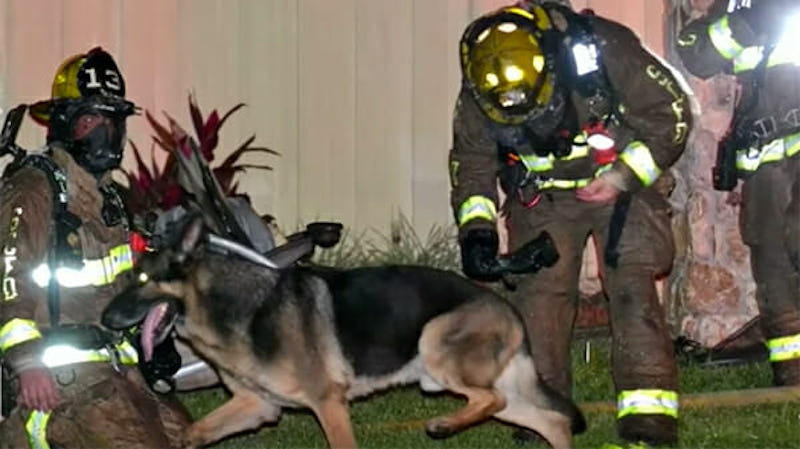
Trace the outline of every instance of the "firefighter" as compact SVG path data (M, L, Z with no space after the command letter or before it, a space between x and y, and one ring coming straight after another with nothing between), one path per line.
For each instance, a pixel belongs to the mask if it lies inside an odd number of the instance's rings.
M677 441L678 387L673 347L656 288L656 279L670 270L674 252L668 202L652 186L682 153L692 121L688 92L668 66L646 51L628 27L590 14L578 14L561 5L528 1L497 10L470 23L460 42L462 85L454 111L454 141L449 156L451 179L451 203L458 226L463 272L473 279L490 282L498 279L494 271L487 269L498 251L497 214L505 214L511 252L546 230L553 238L560 258L554 266L513 280L518 285L511 298L523 313L537 369L546 383L566 396L571 394L570 346L579 298L579 277L584 246L590 236L602 253L601 273L609 303L612 338L613 378L617 395L618 434L626 441L668 445ZM498 203L498 181L506 199L502 205Z
M720 145L720 151L731 151L730 165L716 167L715 187L720 190L732 190L740 177L744 179L741 189L740 232L749 249L762 330L766 339L775 385L800 385L800 255L798 239L800 235L800 104L800 53L797 48L800 28L800 4L795 0L757 0L751 8L737 6L734 1L726 11L727 2L716 1L722 13L695 20L682 29L676 43L678 52L688 71L703 78L722 73L735 75L740 89L729 133ZM732 181L726 185L719 185L718 178L727 173Z
M110 174L120 165L125 141L126 120L137 108L125 98L125 83L113 58L99 47L65 60L58 69L52 85L52 99L31 106L31 116L48 127L46 148L13 162L4 177L0 205L0 243L3 249L2 280L3 290L0 305L0 350L7 375L3 380L5 409L11 411L0 425L0 448L28 447L128 448L180 447L183 429L189 424L188 414L175 401L152 393L136 366L139 354L126 337L100 327L101 311L130 280L133 260L125 212Z

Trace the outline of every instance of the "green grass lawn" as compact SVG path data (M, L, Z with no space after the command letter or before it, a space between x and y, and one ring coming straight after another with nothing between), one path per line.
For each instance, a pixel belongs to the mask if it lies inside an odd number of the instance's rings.
M423 428L424 420L458 408L464 402L452 396L423 394L414 386L379 394L353 403L351 412L356 438L362 448L490 448L544 447L533 443L521 445L511 440L511 428L494 421L479 425L449 439L435 440L428 437ZM682 410L680 416L681 448L800 448L800 402L790 402L730 407L695 407ZM325 448L325 442L321 431L312 415L303 411L287 411L277 425L263 428L259 431L229 438L212 447L227 448ZM731 367L706 367L689 364L681 364L681 387L684 394L761 388L770 386L769 366L765 362ZM611 401L614 397L609 371L607 340L593 339L587 362L585 342L575 343L573 362L576 401L586 408L597 410L598 401ZM614 417L610 407L599 407L602 411L587 411L588 430L575 438L576 448L598 448L607 442L616 442ZM222 388L183 394L181 398L197 418L222 403L228 397Z

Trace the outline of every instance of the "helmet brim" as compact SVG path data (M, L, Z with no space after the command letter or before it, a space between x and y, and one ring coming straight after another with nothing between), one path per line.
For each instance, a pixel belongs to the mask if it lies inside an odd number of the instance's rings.
M50 100L43 100L33 104L29 108L29 114L34 121L39 124L43 126L49 126L50 116L50 112L52 101Z

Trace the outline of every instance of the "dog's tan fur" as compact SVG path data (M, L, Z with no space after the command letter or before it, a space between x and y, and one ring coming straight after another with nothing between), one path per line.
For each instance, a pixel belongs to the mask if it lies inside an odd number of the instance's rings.
M467 404L457 412L427 420L426 431L435 436L447 436L492 417L535 430L556 448L569 448L572 443L572 427L583 426L582 418L572 404L556 395L540 382L525 342L525 331L517 314L507 302L487 290L480 289L478 296L424 318L417 342L418 352L399 369L373 376L357 375L353 363L344 354L347 348L339 336L334 319L336 305L325 280L310 273L285 273L249 274L246 282L271 285L260 303L243 299L241 304L229 304L253 320L232 320L213 313L209 303L226 300L215 296L215 285L220 283L220 259L209 261L210 256L199 258L180 280L149 282L118 297L114 302L121 304L136 301L152 304L165 296L183 304L183 312L175 327L178 334L215 368L233 396L229 401L192 425L187 432L188 447L194 447L209 444L235 433L277 421L283 407L308 407L317 417L331 448L353 448L356 444L349 416L349 400L393 385L416 382L426 391L449 391L467 398ZM240 285L241 292L233 293L234 298L260 294ZM470 282L432 271L435 279L441 276L449 282ZM266 301L271 301L269 314L259 315ZM258 336L265 328L269 338L259 340Z

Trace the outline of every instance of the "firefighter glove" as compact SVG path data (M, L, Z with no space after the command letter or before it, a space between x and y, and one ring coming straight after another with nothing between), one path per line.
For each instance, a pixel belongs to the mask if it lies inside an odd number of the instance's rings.
M513 274L526 274L536 272L542 268L554 265L557 261L559 256L554 243L552 239L548 233L543 231L537 238L527 243L509 255L498 257L498 264L501 271Z
M491 229L474 229L467 232L460 242L461 251L462 267L464 274L468 277L479 281L492 282L499 280L501 272L497 259L497 254L499 241L498 236L496 231Z

